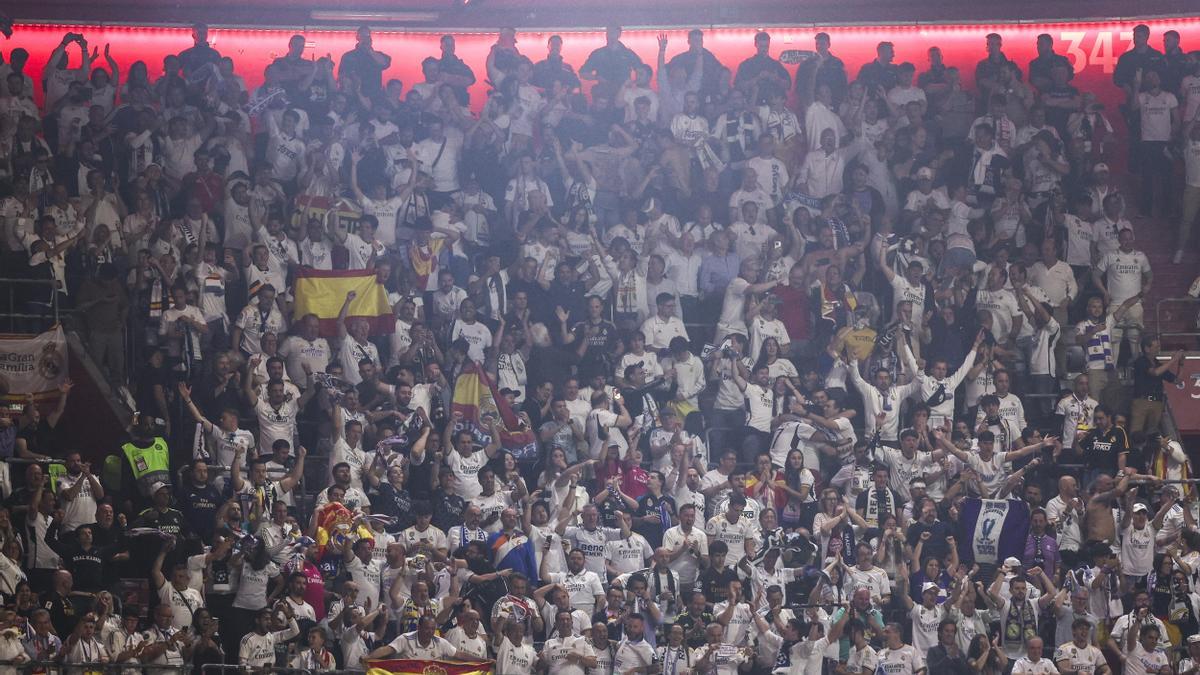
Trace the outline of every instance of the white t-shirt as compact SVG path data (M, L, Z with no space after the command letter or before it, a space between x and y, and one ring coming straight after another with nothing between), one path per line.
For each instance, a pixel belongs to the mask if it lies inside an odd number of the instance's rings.
M734 278L730 283L725 292L715 340L721 341L730 333L737 332L744 335L748 332L744 321L745 297L750 285L749 281L739 276Z
M653 661L654 651L650 644L643 640L632 642L628 639L619 643L613 658L613 673L625 673L631 671L636 672L649 666ZM506 672L517 672L515 671L502 671Z
M685 535L681 527L677 525L667 530L663 536L663 547L673 551L678 548L685 542L696 542L699 556L708 557L708 537L702 530L695 526ZM690 553L685 553L667 564L677 574L682 585L689 586L694 582L698 575L700 558Z
M728 547L725 563L727 567L733 567L746 555L744 541L756 538L757 532L755 525L744 517L739 517L736 523L730 523L725 513L719 513L710 519L707 524L705 530L711 540L725 542Z
M577 574L569 572L549 572L549 581L563 586L567 591L573 608L582 611L590 613L595 609L597 595L604 595L605 591L603 583L597 573L585 568Z
M1105 283L1111 296L1111 304L1118 305L1142 291L1144 275L1150 273L1151 268L1148 258L1143 252L1136 250L1125 252L1118 250L1104 255L1096 266L1096 270L1105 276Z
M1124 675L1156 675L1161 668L1169 666L1168 658L1165 652L1156 649L1153 653L1147 653L1139 642L1137 643L1127 656L1124 668Z
M750 628L753 623L753 611L748 603L738 602L735 606L725 630L725 642L739 646L746 646ZM727 609L729 605L728 600L714 604L713 612L714 616L721 616Z
M303 368L306 363L313 373L324 372L332 357L332 353L328 342L325 338L319 337L310 341L298 335L291 335L283 341L278 350L279 356L285 359L286 369L289 378L294 382L305 382L307 376Z
M1170 141L1172 134L1172 111L1178 108L1178 102L1174 94L1166 91L1160 91L1157 95L1142 91L1138 96L1141 124L1141 139L1145 141ZM1162 161L1169 161L1162 157Z
M1157 531L1151 523L1147 523L1140 531L1131 524L1122 533L1120 553L1121 572L1130 576L1141 576L1149 574L1153 569L1153 561L1155 550L1155 539Z
M172 626L179 629L183 629L191 626L193 613L197 609L205 606L203 598L198 590L187 588L181 591L175 588L169 580L158 588L159 604L167 604L171 607L174 617L172 621ZM261 606L265 606L265 601Z
M416 630L396 637L388 646L395 650L395 658L407 659L436 660L453 657L457 650L448 640L434 635L428 645L420 645Z
M595 651L584 636L576 635L572 636L562 636L550 639L545 642L541 654L542 658L547 664L550 675L585 675L584 667L577 661L567 659L568 655L575 654L586 658L596 656Z
M356 556L344 565L353 580L359 587L359 599L364 605L369 598L372 608L379 603L381 596L382 564L374 558L365 564Z
M653 555L653 551L648 542L642 535L632 531L629 537L610 540L605 544L605 557L617 571L618 574L631 573L645 568L647 560Z
M285 439L294 447L294 437L296 429L296 417L298 410L298 402L293 398L288 398L277 407L271 405L265 396L260 396L254 409L259 423L259 453L269 455L272 451L272 446L275 440Z
M1066 670L1075 672L1081 675L1091 675L1101 666L1107 666L1106 661L1102 653L1096 646L1089 644L1081 648L1072 642L1068 642L1059 646L1055 652L1054 660L1057 664L1063 661L1068 661Z
M1058 669L1054 662L1044 657L1038 660L1036 663L1027 657L1022 657L1014 663L1012 675L1057 675Z
M868 643L861 649L853 645L851 645L848 657L846 663L846 668L851 671L871 673L874 673L878 665L878 652Z
M453 324L450 337L451 343L461 337L468 345L468 357L479 364L484 361L486 351L492 346L493 337L491 332L482 322L476 321L470 324L457 319Z
M925 668L924 656L912 646L906 644L897 649L884 648L878 652L878 668L882 670L881 675L912 675L921 669Z
M454 493L468 501L475 499L483 492L477 475L488 461L486 453L482 450L476 450L470 454L465 456L457 450L452 450L446 456L446 462L455 477Z
M749 415L745 425L764 433L770 433L772 417L772 403L774 398L772 390L753 383L748 383L743 393L749 408Z
M524 643L520 645L514 645L507 637L497 651L496 660L496 673L532 673L538 657L531 644Z
M923 604L915 604L909 613L909 617L912 622L913 646L922 653L927 653L929 649L938 644L937 629L939 624L945 615L943 605L936 605L931 609L926 608Z
M81 472L78 476L73 477L69 474L61 476L58 481L57 492L60 496L60 503L63 505L64 515L60 528L65 532L72 532L79 526L95 522L95 513L97 504L90 480ZM82 484L74 499L68 501L61 498L64 492L81 480Z
M976 297L976 308L990 311L993 319L992 334L996 341L1002 344L1007 343L1015 317L1022 315L1015 297L1012 291L1003 288L996 291L979 290Z
M605 547L608 541L620 537L620 529L600 527L590 531L583 527L567 527L564 533L572 548L578 548L585 554L585 567L597 575L605 575Z
M343 369L342 379L353 385L359 384L362 380L359 370L359 362L364 359L370 359L378 369L382 365L376 345L368 340L365 344L360 343L350 336L346 336L338 353L338 358Z

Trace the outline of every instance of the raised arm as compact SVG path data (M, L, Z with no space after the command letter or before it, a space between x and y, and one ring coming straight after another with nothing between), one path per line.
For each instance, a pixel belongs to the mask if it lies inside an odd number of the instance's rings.
M303 445L299 445L297 452L297 459L293 468L286 477L280 481L280 488L285 492L291 492L295 487L303 479L304 468L307 451Z

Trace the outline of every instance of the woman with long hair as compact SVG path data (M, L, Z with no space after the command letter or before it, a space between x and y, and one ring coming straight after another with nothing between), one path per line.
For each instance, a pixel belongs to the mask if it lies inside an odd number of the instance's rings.
M973 639L967 654L968 663L974 673L981 675L1002 675L1006 670L1008 658L1000 648L996 639L989 641L988 635L979 634Z
M754 369L764 366L768 368L768 375L774 381L781 377L794 381L799 377L798 371L791 361L782 357L782 351L776 338L768 337L763 340L760 350L759 357Z
M192 655L193 669L193 675L200 675L203 665L211 663L218 664L223 662L225 652L221 645L218 633L219 627L218 619L206 608L197 608L193 613L192 622L190 629L193 645Z
M816 512L816 500L814 492L815 480L813 473L805 466L803 451L794 448L787 455L783 469L775 484L776 496L776 507L779 512L780 525L788 530L811 526L811 522Z

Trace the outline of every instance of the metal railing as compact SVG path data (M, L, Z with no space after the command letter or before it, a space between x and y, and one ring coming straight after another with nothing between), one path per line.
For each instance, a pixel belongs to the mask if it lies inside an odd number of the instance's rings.
M9 333L24 332L18 331L17 320L35 320L46 321L52 317L52 325L60 322L60 310L58 302L58 293L54 292L56 287L56 281L51 279L6 278L0 278L0 286L7 289L8 301L5 314L9 321ZM38 313L31 313L23 311L18 311L17 296L17 287L36 287L43 286L49 290L48 301L24 301L20 307L23 309L29 305L46 306L46 311Z
M49 675L71 675L87 673L108 673L114 675L133 670L143 671L150 675L183 675L193 670L193 665L160 665L122 662L124 663L98 662L71 662L55 660L0 660L0 671L15 672L21 675L31 675L35 673L45 673Z
M1190 331L1179 332L1175 331L1168 332L1163 330L1164 323L1162 315L1162 308L1164 304L1184 304L1196 306L1200 303L1200 299L1194 298L1190 296L1184 296L1180 297L1171 297L1159 299L1155 304L1155 315L1156 329L1160 338L1173 337L1200 337L1200 329L1194 329Z
M0 660L0 672L14 672L20 675L33 675L37 673L44 673L48 675L68 675L102 673L109 675L120 675L126 672L144 672L148 675L183 675L194 672L197 664L169 665L160 665L125 662L121 663L103 662L72 662L53 660ZM271 666L269 672L281 675L311 675L362 674L365 669L324 669L316 670ZM225 673L236 673L240 675L250 671L246 667L236 664L205 663L199 666L202 675L221 675Z

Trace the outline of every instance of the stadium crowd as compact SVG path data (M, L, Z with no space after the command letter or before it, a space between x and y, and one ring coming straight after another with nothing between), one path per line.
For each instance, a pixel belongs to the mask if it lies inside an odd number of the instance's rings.
M0 451L12 469L0 515L0 672L138 672L143 666L364 669L369 658L495 660L495 673L822 675L1196 673L1200 662L1200 506L1187 453L1162 427L1164 396L1181 363L1141 328L1153 271L1136 238L1177 236L1180 264L1200 203L1200 55L1140 25L1112 75L1127 104L1109 111L1072 84L1072 65L1043 34L1030 64L1009 61L995 33L967 74L930 46L927 64L895 63L890 42L856 74L847 72L827 34L780 62L765 31L753 37L757 54L739 64L721 63L695 29L680 46L661 35L656 63L643 63L615 28L582 65L565 63L557 35L539 53L519 52L514 29L501 30L484 64L465 64L446 34L416 84L382 78L395 55L375 50L368 27L341 58L305 59L305 37L296 35L253 92L197 25L193 45L157 64L122 63L80 34L65 34L36 83L23 49L11 49L0 67L0 207L4 274L52 281L23 295L24 308L71 307L94 361L137 408L115 472L55 441L72 385L64 382L56 410L29 405L0 428ZM386 324L352 313L353 291L326 317L293 312L307 271L367 270L387 292ZM491 86L482 111L466 106L477 77Z

